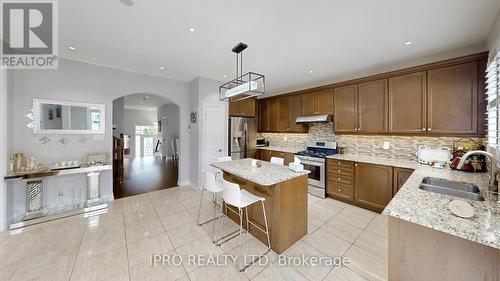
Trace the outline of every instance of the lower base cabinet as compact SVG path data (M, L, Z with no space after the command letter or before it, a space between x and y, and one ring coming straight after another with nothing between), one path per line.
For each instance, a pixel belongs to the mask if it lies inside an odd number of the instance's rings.
M328 174L327 195L332 198L339 200L376 212L382 212L393 197L410 176L414 170L381 165L339 160L332 159L328 159Z
M355 177L354 200L356 204L377 212L382 212L386 205L389 203L393 196L393 167L387 166L377 165L362 163L355 163Z
M271 158L272 157L284 158L284 165L288 165L289 163L294 161L294 154L286 152L277 151L271 150L259 149L257 155L257 159L269 162Z

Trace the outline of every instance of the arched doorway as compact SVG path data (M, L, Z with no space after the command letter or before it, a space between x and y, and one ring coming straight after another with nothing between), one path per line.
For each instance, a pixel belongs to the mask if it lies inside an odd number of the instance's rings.
M113 192L115 198L121 198L148 192L177 186L178 176L179 126L179 107L168 99L157 95L146 93L135 93L118 98L113 101L113 151L114 157Z

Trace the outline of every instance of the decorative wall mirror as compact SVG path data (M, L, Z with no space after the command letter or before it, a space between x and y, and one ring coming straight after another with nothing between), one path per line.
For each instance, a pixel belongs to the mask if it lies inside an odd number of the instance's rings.
M105 104L99 104L83 103L41 99L33 99L33 134L105 134Z

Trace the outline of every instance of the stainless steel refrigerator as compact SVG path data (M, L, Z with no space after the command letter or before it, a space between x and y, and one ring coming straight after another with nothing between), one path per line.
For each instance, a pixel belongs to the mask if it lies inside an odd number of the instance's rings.
M231 158L234 160L246 158L255 158L256 152L256 118L230 117L229 120L229 149Z

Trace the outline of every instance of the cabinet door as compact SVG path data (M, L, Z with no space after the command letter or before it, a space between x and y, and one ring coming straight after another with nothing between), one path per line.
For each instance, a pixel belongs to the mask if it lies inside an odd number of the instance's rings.
M269 162L272 156L272 151L270 150L262 150L261 157L262 155L262 160L265 161Z
M407 133L418 134L426 132L426 72L419 72L390 78L389 79L389 132L398 133Z
M270 121L269 119L270 125L270 131L275 132L279 131L279 99L275 98L270 100Z
M317 110L316 109L317 101L317 97L316 93L310 93L302 95L302 114L306 116L311 115L315 115Z
M392 199L393 191L393 167L361 163L355 163L355 177L354 200L356 204L371 210L378 212L382 212L385 207L390 201Z
M256 98L251 98L243 100L242 99L242 104L241 108L242 112L242 116L247 117L255 117L256 115Z
M261 131L265 132L270 131L270 104L269 100L265 100L260 102L259 120L260 126Z
M316 114L333 114L333 91L334 90L331 89L327 90L321 91L317 93L317 106Z
M443 134L477 134L477 105L478 93L477 89L478 77L478 66L477 61L428 71L428 122L427 129L428 133Z
M278 99L279 105L279 111L278 116L279 114L278 126L278 130L282 132L286 132L291 130L290 125L290 98L288 97L283 97Z
M233 117L234 116L241 116L242 110L242 102L241 100L239 101L229 101L229 116Z
M372 81L359 84L358 93L358 132L379 133L387 132L388 114L388 97L387 79L382 79L380 80Z
M302 96L300 95L293 95L295 96L290 96L290 125L291 131L296 132L307 132L307 127L302 124L298 124L297 125L296 120L298 116L302 116Z
M355 132L357 127L357 85L352 85L334 89L334 120L335 128L334 128L336 132Z
M393 187L393 196L397 193L411 175L412 174L414 170L410 169L400 168L394 168L394 177L393 182L394 186Z

